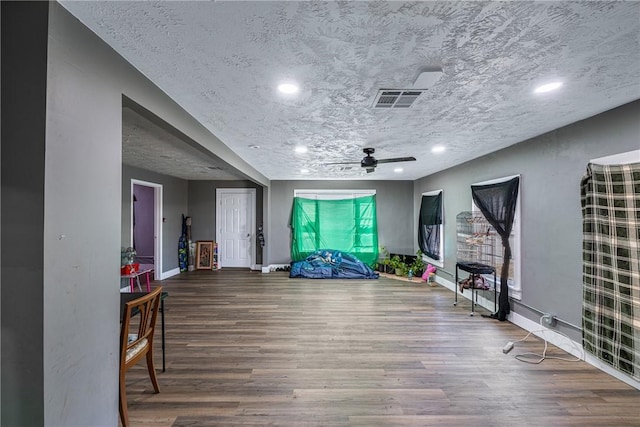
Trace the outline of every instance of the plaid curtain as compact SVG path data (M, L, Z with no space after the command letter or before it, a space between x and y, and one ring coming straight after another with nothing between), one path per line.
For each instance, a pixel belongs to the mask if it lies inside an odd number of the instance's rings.
M640 381L640 163L621 165L605 165L589 164L581 183L581 198L583 221L583 345L585 350L635 379Z

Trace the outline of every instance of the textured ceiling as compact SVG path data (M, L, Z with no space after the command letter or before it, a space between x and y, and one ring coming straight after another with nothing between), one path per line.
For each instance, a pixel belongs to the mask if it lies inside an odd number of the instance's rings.
M61 2L74 14L241 157L269 179L416 179L640 98L640 2L243 2L99 2ZM422 67L442 66L443 76L408 109L373 109L371 105L379 88L411 88ZM360 160L362 147L375 147L378 158L415 156L418 161L399 164L405 171L394 174L392 164L379 165L375 173L367 174L358 166L348 170L323 163ZM275 88L286 79L297 82L302 90L295 96L281 96ZM558 80L565 84L559 91L533 95L534 86ZM446 151L436 156L430 152L434 145L446 145ZM293 154L296 145L307 145L310 150L304 154ZM154 144L140 144L152 150Z
M168 129L144 117L130 108L125 107L122 114L123 126L123 136L122 140L123 152L123 164L153 171L162 174L173 176L187 180L230 180L247 179L232 167L214 156L192 146L179 136L172 133L173 129Z

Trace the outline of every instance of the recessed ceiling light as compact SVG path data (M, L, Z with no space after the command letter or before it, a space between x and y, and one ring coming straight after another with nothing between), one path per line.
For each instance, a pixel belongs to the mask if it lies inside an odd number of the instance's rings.
M295 147L295 152L298 153L304 153L308 152L308 148L305 146L299 146Z
M308 169L302 169L299 171L303 174L305 174L309 173L309 170Z
M443 153L446 149L445 146L439 145L435 146L431 149L431 152L435 154L439 153Z
M278 89L281 93L288 94L294 94L298 92L299 88L297 84L289 83L283 83L279 85L278 84Z
M403 172L403 168L399 167L395 168L394 171L395 173L399 173Z
M556 90L562 86L564 84L561 82L553 82L539 86L535 88L534 93L544 93Z

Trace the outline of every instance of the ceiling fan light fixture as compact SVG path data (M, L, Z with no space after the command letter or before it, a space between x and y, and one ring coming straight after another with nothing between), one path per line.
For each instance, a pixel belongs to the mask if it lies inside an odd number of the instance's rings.
M539 86L534 89L534 93L538 94L550 92L559 89L563 84L563 83L559 81L555 81L557 82L552 82L545 84Z

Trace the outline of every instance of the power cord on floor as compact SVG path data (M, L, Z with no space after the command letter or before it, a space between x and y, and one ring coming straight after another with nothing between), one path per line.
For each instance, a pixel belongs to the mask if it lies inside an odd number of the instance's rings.
M570 362L578 362L584 359L584 350L580 348L565 334L559 331L554 331L558 334L567 338L578 352L582 353L581 357L576 357L571 359L557 356L549 356L546 354L548 349L548 342L545 334L549 330L542 325L544 316L541 316L540 321L540 326L544 329L529 332L524 338L516 341L507 343L503 349L503 353L509 353L516 343L523 342L528 339L531 334L539 332L542 333L542 338L544 341L544 349L542 354L532 353L523 353L515 356L516 359L522 362L532 364L539 364L548 359L560 360ZM528 360L533 357L539 358L536 360Z

